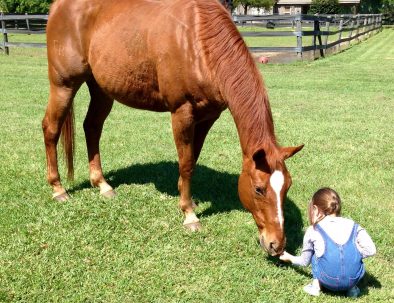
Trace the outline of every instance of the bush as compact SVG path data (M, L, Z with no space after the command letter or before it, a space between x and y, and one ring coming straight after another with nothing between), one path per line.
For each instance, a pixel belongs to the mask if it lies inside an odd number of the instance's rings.
M381 11L382 13L387 14L393 15L394 13L394 0L383 0L382 2L382 6Z
M8 13L20 13L20 14L24 13L41 14L48 13L50 5L52 1L53 0L0 0L0 11L2 11Z
M312 1L308 14L336 14L340 12L340 8L338 0L312 0Z

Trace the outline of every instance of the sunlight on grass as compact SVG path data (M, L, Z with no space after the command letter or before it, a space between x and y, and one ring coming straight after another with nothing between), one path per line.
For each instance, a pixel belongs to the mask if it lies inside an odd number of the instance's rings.
M302 286L310 281L310 270L279 265L276 259L268 258L257 244L257 229L251 215L243 210L237 195L237 180L241 167L241 153L235 125L229 111L224 112L209 134L193 179L193 197L200 205L197 212L205 229L199 233L190 233L183 230L176 183L178 175L176 150L174 146L169 115L129 109L117 102L105 125L101 145L104 171L110 183L115 186L118 194L114 200L105 200L89 185L85 141L82 126L89 99L86 87L82 87L75 99L76 119L76 181L65 183L73 199L68 203L56 203L51 200L50 189L45 180L45 154L41 128L41 121L47 104L48 90L45 50L12 49L10 57L0 54L0 115L2 122L0 152L1 156L0 183L0 302L271 302L347 302L346 298L326 293L312 300L303 293ZM343 215L354 219L367 229L377 245L378 255L366 261L367 275L361 284L362 295L356 302L377 302L391 300L394 281L391 268L394 255L393 223L393 170L392 143L394 139L394 66L394 29L386 29L375 36L337 55L312 62L259 65L269 93L278 141L284 146L305 144L305 149L287 162L293 181L285 208L287 238L289 252L298 252L302 244L303 229L307 227L306 206L311 196L320 186L331 186L339 192L343 201ZM64 176L64 164L59 171Z

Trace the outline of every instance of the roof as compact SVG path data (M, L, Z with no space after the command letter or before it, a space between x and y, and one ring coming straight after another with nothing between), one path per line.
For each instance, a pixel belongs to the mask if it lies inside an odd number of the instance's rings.
M278 0L277 3L277 5L310 5L312 1L313 0ZM339 2L339 4L359 4L360 2L360 0L338 0Z

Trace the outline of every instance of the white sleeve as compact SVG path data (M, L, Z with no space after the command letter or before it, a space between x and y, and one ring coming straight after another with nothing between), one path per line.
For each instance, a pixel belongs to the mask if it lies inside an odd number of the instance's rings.
M357 233L356 242L357 249L358 249L362 256L362 258L366 258L372 256L376 254L376 248L371 238L365 229L359 226Z
M303 242L303 246L302 251L300 256L296 256L292 258L291 262L295 265L302 266L308 266L311 262L312 257L314 252L314 246L312 238L313 227L309 227L306 232L304 236Z

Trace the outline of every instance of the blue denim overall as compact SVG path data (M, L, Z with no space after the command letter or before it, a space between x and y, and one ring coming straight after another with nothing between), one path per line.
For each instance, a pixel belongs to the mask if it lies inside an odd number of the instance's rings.
M354 286L360 281L364 274L365 270L361 255L356 246L356 240L358 225L354 224L351 234L346 244L340 245L334 242L321 227L317 224L315 228L321 235L325 243L325 251L321 257L312 256L312 268L313 278L319 280L321 286L333 291L343 291L348 290Z

